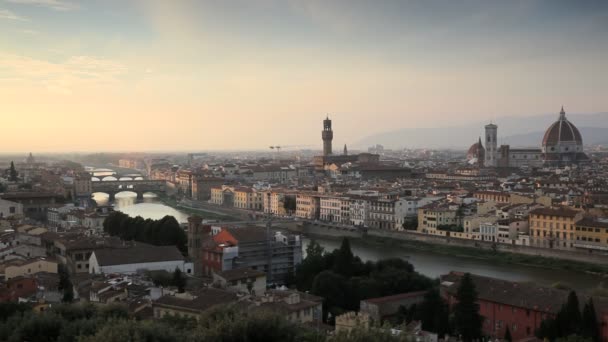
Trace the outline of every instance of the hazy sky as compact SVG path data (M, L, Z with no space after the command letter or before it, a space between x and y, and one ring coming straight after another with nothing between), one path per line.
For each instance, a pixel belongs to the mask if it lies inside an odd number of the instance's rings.
M0 141L3 151L100 150L191 150L249 148L264 148L269 145L309 145L320 149L321 121L328 112L334 121L335 145L352 144L367 134L404 127L425 127L496 118L556 112L563 103L573 113L608 111L608 0L438 1L326 0L296 1L287 0L137 1L0 0L0 110L2 114Z

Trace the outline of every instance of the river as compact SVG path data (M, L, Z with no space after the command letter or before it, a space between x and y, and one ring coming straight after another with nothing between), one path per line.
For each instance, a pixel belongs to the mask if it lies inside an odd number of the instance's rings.
M597 286L602 282L602 277L578 272L554 270L520 265L504 264L498 264L478 259L452 256L390 246L371 245L355 239L350 242L354 254L359 256L363 261L374 261L384 258L397 257L407 259L415 268L419 272L433 278L451 271L461 271L513 281L529 281L549 286L558 282L569 285L577 290L589 290ZM175 209L160 202L155 194L144 194L144 201L137 201L135 192L123 192L116 195L114 205L115 209L132 216L140 216L144 218L159 219L166 215L172 215L181 223L187 222L188 214ZM339 249L340 240L328 238L315 238L318 243L327 250ZM108 205L108 194L95 193L93 198L100 205ZM304 237L303 242L304 251L311 239Z

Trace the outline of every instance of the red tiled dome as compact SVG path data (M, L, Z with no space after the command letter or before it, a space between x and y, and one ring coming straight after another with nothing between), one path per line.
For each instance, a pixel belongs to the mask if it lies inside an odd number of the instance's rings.
M578 145L582 145L582 137L579 131L576 126L566 119L564 110L562 106L559 119L548 128L543 138L542 145L545 146L550 146L557 145L562 142L574 142Z

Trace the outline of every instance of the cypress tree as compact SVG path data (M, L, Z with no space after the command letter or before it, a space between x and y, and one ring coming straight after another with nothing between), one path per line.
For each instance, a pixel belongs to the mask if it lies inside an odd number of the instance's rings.
M11 161L9 172L9 181L14 182L16 182L18 179L18 174L15 168L14 163L15 162Z
M333 267L334 272L348 277L353 274L354 262L354 256L351 250L349 240L346 238L344 238L340 248L337 252L334 260Z
M561 323L565 323L566 330L561 335L565 337L572 334L576 334L580 332L581 323L582 321L579 303L578 298L575 291L571 291L568 296L568 298L565 309L565 313L566 321Z
M588 298L590 299L585 303L582 314L581 333L583 337L590 339L595 342L600 341L600 336L598 326L598 321L592 298Z
M512 342L512 338L509 327L507 325L504 337L504 340L508 342Z
M469 342L475 340L480 339L482 335L482 324L483 320L479 312L479 305L477 302L477 292L470 274L469 273L465 273L461 280L456 296L458 303L454 305L454 326L457 332L461 337L464 342Z

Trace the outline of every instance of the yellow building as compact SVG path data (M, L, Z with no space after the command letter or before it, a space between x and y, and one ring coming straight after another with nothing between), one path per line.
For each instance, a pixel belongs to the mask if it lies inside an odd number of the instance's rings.
M608 251L608 218L596 218L586 217L575 223L575 238L574 247L590 250L595 250Z
M582 218L583 212L568 208L563 207L559 208L540 208L532 210L529 216L530 238L530 242L532 246L548 248L567 249L573 249L576 241L575 234L575 223Z
M5 270L5 279L11 279L16 277L29 275L38 273L42 272L51 273L58 273L58 264L55 260L42 258L36 258L34 259L13 261L6 265Z
M457 216L457 205L450 205L446 203L442 203L436 202L422 207L418 209L418 231L424 233L437 234L436 230L441 226L448 225L460 225L461 221Z

